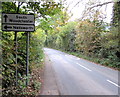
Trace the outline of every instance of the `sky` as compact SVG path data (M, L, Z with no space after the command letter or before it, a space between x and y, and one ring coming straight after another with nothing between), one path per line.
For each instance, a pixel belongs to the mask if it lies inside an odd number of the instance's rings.
M76 19L78 19L83 15L81 15L83 11L85 8L85 3L89 1L87 0L66 0L67 4L65 4L65 6L66 8L69 4L68 13L70 10L73 14L73 16L69 19L72 21ZM101 7L101 11L106 15L106 18L104 20L105 22L110 23L112 16L112 11L113 3L109 3L111 4L107 4L107 6L105 5ZM96 4L100 1L102 3L111 1L109 0L90 0L94 2L95 1L96 3ZM75 5L80 1L81 1L76 7Z

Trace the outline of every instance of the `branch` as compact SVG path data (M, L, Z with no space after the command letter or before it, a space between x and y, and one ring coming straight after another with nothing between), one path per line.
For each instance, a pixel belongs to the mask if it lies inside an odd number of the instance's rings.
M71 12L73 9L74 8L83 0L81 0L79 1L73 6L69 12Z
M92 8L101 6L111 3L115 3L112 1L108 2L106 2L101 4L95 5L87 9L91 10Z

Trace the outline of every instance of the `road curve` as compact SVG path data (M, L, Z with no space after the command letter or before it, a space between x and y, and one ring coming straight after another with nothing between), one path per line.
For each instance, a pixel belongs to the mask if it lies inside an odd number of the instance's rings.
M59 91L61 95L118 95L118 91L120 88L118 80L118 74L119 72L115 70L99 65L85 60L79 58L72 55L70 55L60 51L48 48L44 48L44 51L50 59L50 60L52 63L52 67L56 78L57 86L59 87Z

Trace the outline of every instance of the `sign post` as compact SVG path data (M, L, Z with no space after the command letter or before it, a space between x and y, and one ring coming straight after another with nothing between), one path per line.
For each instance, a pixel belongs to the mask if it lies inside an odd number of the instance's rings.
M17 52L18 54L17 47L18 46L17 39L17 32L15 32L15 60L16 68L15 66L16 71L15 76L16 74L16 87L18 83L18 77L17 74L18 76L17 66L18 62L17 61Z
M26 85L28 85L28 81L29 65L29 32L31 32L35 31L35 19L34 15L28 14L11 14L3 13L2 16L2 31L15 31L15 46L16 44L15 48L16 54L15 52L16 61L15 59L16 65L18 64L17 59L17 44L18 46L17 41L17 33L20 32L27 32L26 35L27 33L26 48L26 74L27 78L26 81ZM16 67L16 86L17 84L17 65Z
M30 84L28 82L29 67L29 34L31 33L25 33L27 34L26 47L26 56L27 54L26 61L26 74L27 78L26 81L26 85Z

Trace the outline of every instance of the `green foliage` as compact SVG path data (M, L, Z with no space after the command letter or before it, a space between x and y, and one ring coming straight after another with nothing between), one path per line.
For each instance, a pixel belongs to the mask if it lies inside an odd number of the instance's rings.
M2 2L2 12L5 13L16 13L17 12L17 8L15 4L15 2Z
M63 25L59 25L59 23L57 20L55 23L56 18L51 22L47 22L50 24L48 25L54 28L52 29L46 29L47 33L47 38L45 43L47 44L46 46L57 49L63 50L68 52L72 52L72 54L101 64L108 66L113 67L118 69L120 65L119 54L119 42L120 44L119 37L119 27L114 26L110 26L110 24L106 23L102 20L101 12L98 12L100 11L94 9L94 11L90 12L90 15L91 17L88 16L89 14L86 14L86 18L85 16L84 19L75 21L73 22L67 22ZM116 22L118 18L115 18ZM118 14L115 16L119 17ZM114 13L116 14L116 9ZM117 7L118 9L118 5L119 5L118 3ZM56 19L59 20L59 19L60 18ZM81 55L83 56L80 56Z
M120 12L119 14L120 10L120 1L116 2L115 1L113 8L113 12L112 25L115 26L119 26L120 16Z
M15 58L14 43L14 32L4 32L2 35L2 50L3 48L2 55L3 61L2 68L3 84L2 83L3 88L4 88L7 90L5 91L4 89L3 95L8 91L7 88L12 87L10 86L15 86L15 69L17 65L18 72L21 76L18 76L18 79L21 79L22 76L22 79L24 79L24 81L20 80L18 82L20 90L18 88L18 91L22 91L23 88L23 91L26 86L25 87L25 78L24 76L26 72L26 60L25 62L26 58L26 33L20 32L18 34L18 63L16 66L15 62ZM45 39L45 36L44 31L43 31L39 29L36 31L38 32L30 33L30 73L33 68L37 68L41 66L42 65L40 65L43 60L44 55L43 54L43 50L42 50Z
M18 86L19 84L18 88L19 86L19 91L24 91L25 91L26 87L26 80L29 80L31 77L30 75L26 76L27 75L21 75L19 72L18 74L20 79L18 81ZM30 81L28 81L28 82L29 82ZM22 93L23 92L21 92L21 93Z
M96 47L99 41L99 32L97 28L96 30L96 26L95 23L90 21L91 20L84 20L86 21L82 21L80 22L78 27L77 28L77 32L76 45L78 46L77 49L78 50L81 52L84 52L84 54L89 55L91 55L93 52L97 47Z
M63 46L62 48L65 50L70 51L74 51L75 49L75 36L76 38L75 34L76 36L75 29L76 23L75 22L71 22L66 25L61 27L60 30L59 34L62 38L62 42ZM58 43L57 45L59 45Z
M56 42L60 42L64 43L62 42L63 38L60 34L58 36L59 31L60 31L62 26L64 26L67 22L69 18L66 11L60 11L60 12L56 14L51 17L50 17L47 19L41 19L40 21L40 25L38 27L42 28L45 32L46 36L45 46L52 47L53 47L53 45L58 48L60 47L60 48L64 47L62 46L63 44L58 45L60 44Z
M27 2L25 6L22 7L22 8L25 12L32 13L36 15L36 17L41 17L41 16L46 19L47 19L47 16L52 16L59 12L60 10L61 12L62 5L60 3L52 2L46 2L48 1L44 2L45 1L43 0L43 2Z
M31 55L30 59L31 65L30 67L32 68L36 68L41 66L40 63L43 62L44 54L43 55L43 50L42 49L44 45L43 45L45 41L46 35L45 37L45 33L42 29L38 29L31 35L30 40L31 38L30 42L31 40L30 45L30 57Z
M15 59L14 61L14 57L13 44L14 46L13 37L12 39L13 32L10 33L4 32L4 34L2 34L2 50L3 48L2 53L3 53L2 56L3 60L2 69L4 72L2 72L3 78L3 87L6 87L10 85L11 83L13 84L15 84L11 82L14 81L14 76L13 76L15 72L15 67L14 63Z
M15 64L15 53L16 55L15 48L15 33L13 32L2 32L2 53L3 62L2 63L2 69L3 85L2 83L3 91L3 95L10 95L18 93L19 94L20 92L23 93L22 89L23 91L26 87L25 84L26 76L25 78L26 70L26 33L24 32L18 32L17 34L18 46L17 44L18 52L18 57L17 55L18 64ZM16 13L18 10L19 12L17 13L27 14L32 14L34 13L36 18L38 18L41 16L45 18L46 19L51 16L54 15L60 11L62 7L60 6L62 5L54 2L49 3L45 1L40 1L42 2L2 2L2 12L7 13ZM45 31L38 27L36 27L37 29L36 31L32 33L30 31L30 67L29 65L30 73L32 72L32 69L41 67L43 60L44 55L43 52L42 47L43 49L44 43L46 38ZM15 87L15 74L16 68L17 66L18 74L21 76L18 76L18 86L21 86L19 87ZM36 85L35 87L37 89L38 89ZM37 85L39 86L38 82ZM21 5L24 4L23 6Z
M35 90L39 90L41 87L41 82L35 81L34 82L33 86Z
M44 56L43 49L42 51L43 46L59 49L69 52L74 55L93 61L107 66L118 68L120 68L120 58L119 53L120 55L119 49L120 51L119 42L120 44L119 35L119 31L120 25L118 21L119 19L119 2L116 2L114 5L112 26L109 25L111 24L104 23L101 16L102 16L100 12L96 10L91 10L89 14L86 14L82 20L78 20L73 22L68 22L69 18L69 16L66 11L67 10L62 10L63 6L59 3L52 2L48 2L43 0L40 2L21 2L17 6L17 2L2 2L2 12L7 13L16 13L19 5L19 13L30 14L35 14L35 17L38 23L41 23L36 27L36 31L32 33L30 31L30 64L29 69L30 67L30 73L31 73L33 69L37 68L42 67L42 64ZM15 37L14 32L4 32L6 31L2 32L2 40L0 43L1 46L2 44L2 56L3 60L1 68L2 68L3 88L3 95L9 95L19 93L23 94L27 94L28 92L26 91L25 80L27 79L25 75L26 71L26 38L26 33L24 32L19 32L18 35L18 64L15 64ZM15 87L15 72L17 66L19 76L18 77L18 83L20 87ZM39 89L41 86L41 84L37 79L33 84L34 89ZM41 19L38 17L42 17ZM22 6L20 5L25 4Z

